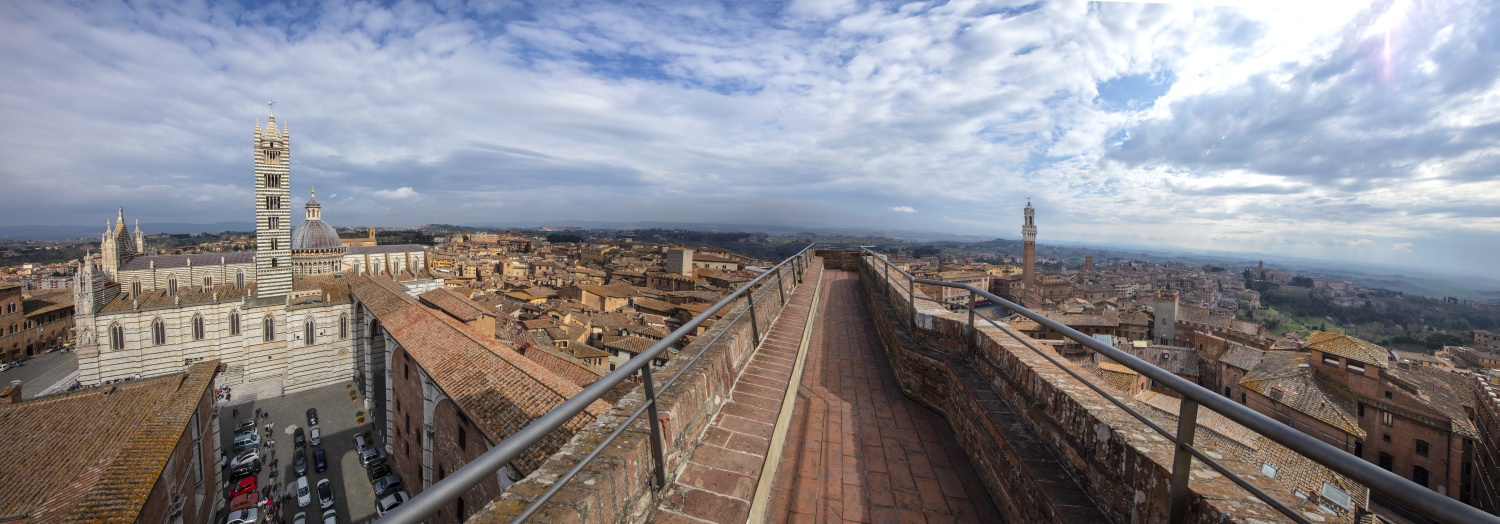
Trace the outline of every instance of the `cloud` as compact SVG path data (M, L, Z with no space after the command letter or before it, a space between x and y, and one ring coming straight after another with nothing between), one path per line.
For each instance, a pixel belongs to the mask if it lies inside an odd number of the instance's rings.
M291 126L293 194L310 185L329 191L324 215L339 226L579 220L684 220L918 229L1014 237L1028 197L1037 205L1042 242L1099 242L1142 237L1162 246L1219 248L1417 265L1434 253L1453 266L1481 270L1500 225L1500 18L1493 3L1465 0L1437 4L1314 2L1295 10L1249 3L1235 8L1183 8L1153 4L1044 2L1011 8L845 1L704 4L587 2L586 7L534 3L217 3L164 10L87 0L79 3L0 2L0 52L7 56L6 97L0 97L0 178L8 182L0 201L9 222L95 223L134 201L143 222L245 221L253 214L249 133L274 97L278 123ZM1354 249L1332 241L1351 237L1412 250ZM409 205L426 197L444 206Z
M410 187L402 187L392 190L377 190L372 195L378 198L400 200L410 199L422 196L421 194L415 191Z
M1397 243L1392 245L1392 250L1397 252L1404 253L1412 253L1414 244L1412 243Z

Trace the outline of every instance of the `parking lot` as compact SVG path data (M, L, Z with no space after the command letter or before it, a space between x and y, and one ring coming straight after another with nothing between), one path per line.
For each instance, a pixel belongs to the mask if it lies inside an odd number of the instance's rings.
M221 444L231 460L237 454L232 452L235 427L243 420L254 418L257 407L269 416L257 420L255 427L261 438L262 471L257 476L257 491L269 482L280 484L282 493L291 495L282 504L282 517L289 523L298 512L305 512L309 523L320 522L323 511L319 507L316 485L320 479L329 479L333 488L334 508L340 523L372 522L376 519L375 499L371 484L355 450L354 437L373 429L368 414L364 425L358 423L356 414L365 408L346 383L221 408ZM321 435L321 446L308 445L304 452L308 460L307 475L312 501L305 507L298 507L295 490L294 457L298 450L294 447L293 432L300 427L307 433L307 408L316 408ZM323 472L316 472L313 463L313 451L318 448L325 449L329 468ZM273 423L274 448L266 443L264 425ZM275 481L271 480L271 460L277 460ZM220 495L228 495L227 483ZM224 469L224 479L229 479L229 470ZM223 522L222 514L216 522Z

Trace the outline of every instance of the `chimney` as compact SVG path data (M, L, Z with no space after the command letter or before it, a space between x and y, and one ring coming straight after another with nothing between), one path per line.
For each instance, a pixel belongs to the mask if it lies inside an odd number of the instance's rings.
M18 380L13 380L10 386L0 393L0 403L9 404L14 404L22 402L22 381Z

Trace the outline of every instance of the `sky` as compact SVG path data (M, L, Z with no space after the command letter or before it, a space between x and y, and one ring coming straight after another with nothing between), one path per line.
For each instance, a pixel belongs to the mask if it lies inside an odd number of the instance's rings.
M253 217L251 135L274 99L277 122L290 128L294 211L316 186L325 220L337 226L589 220L702 222L897 229L1018 238L1025 203L1035 205L1040 242L1074 242L1237 251L1413 267L1452 273L1491 274L1500 246L1500 7L1486 1L1283 1L1160 4L1077 2L872 2L859 0L687 2L131 2L0 1L0 154L0 224L101 224L124 206L127 218L150 222L250 221Z

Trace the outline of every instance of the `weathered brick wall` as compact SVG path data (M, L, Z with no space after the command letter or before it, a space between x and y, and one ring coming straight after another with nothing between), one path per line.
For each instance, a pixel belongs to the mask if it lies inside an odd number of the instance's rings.
M1090 504L1112 522L1165 522L1168 513L1169 485L1174 445L1005 333L982 323L977 335L977 351L970 356L964 345L967 313L952 313L930 302L917 299L914 331L910 327L912 309L906 294L907 280L893 271L889 285L875 260L866 260L862 274L866 296L901 387L911 397L943 413L999 506L1014 520L1023 522L1074 521L1081 505ZM1196 462L1190 488L1193 493L1190 522L1285 521L1284 517L1206 466ZM1222 464L1293 508L1312 514L1318 510L1257 473L1254 465L1224 459ZM1077 500L1078 489L1065 484L1074 481L1091 500ZM1018 423L1029 431L1006 431ZM1049 457L1036 453L1044 445Z
M398 347L392 352L392 366L390 372L390 432L388 436L387 449L394 469L399 475L409 494L417 496L423 489L423 483L420 479L422 467L422 446L416 441L423 430L424 406L420 369L415 360L411 358L404 348ZM372 439L378 443L379 433L372 430Z
M860 252L848 250L833 250L815 250L815 255L822 258L826 269L858 271L860 262Z
M667 365L652 372L661 394L658 399L667 466L666 477L670 483L688 462L701 434L725 403L739 372L748 361L754 346L749 314L732 323L747 307L743 300ZM649 430L644 413L531 518L537 522L620 523L644 522L658 502L651 488L652 463ZM535 472L509 488L504 494L474 515L469 522L508 522L601 442L644 403L644 392L638 387L618 401L611 411L583 430ZM756 315L761 333L765 333L782 310L774 282L757 290ZM663 384L682 369L688 359L707 347L701 359L684 371L677 383L663 390ZM790 284L791 272L783 272ZM811 266L822 265L816 258Z

